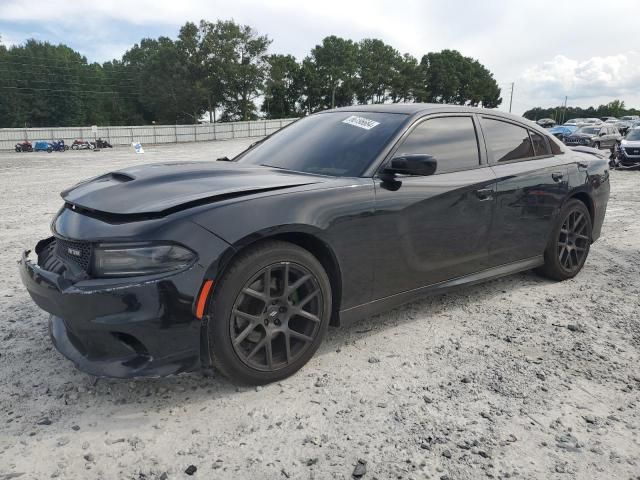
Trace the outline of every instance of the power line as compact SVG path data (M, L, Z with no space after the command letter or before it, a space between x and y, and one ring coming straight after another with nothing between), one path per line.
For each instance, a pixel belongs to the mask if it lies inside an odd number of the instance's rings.
M95 87L98 82L89 83L79 82L73 82L66 80L57 79L51 80L40 80L31 78L27 79L21 78L8 78L0 81L0 83L4 83L4 81L12 82L35 83L45 84L49 85L59 83L61 83L67 86L72 85L86 87ZM99 86L105 87L116 88L120 87L124 90L135 88L137 88L137 85L132 85L113 83L104 83L100 82Z
M124 93L116 91L83 90L57 89L40 88L28 87L4 86L0 86L0 88L6 89L19 90L47 91L50 92L65 92L71 94L79 93L94 94L110 94L124 96L139 96L141 92L134 92Z
M34 56L32 55L15 53L9 50L6 54L6 58L19 57L29 59L34 59L38 61L63 63L68 64L68 63L77 64L84 66L96 66L104 67L105 64L109 64L109 67L114 68L141 68L141 67L129 64L125 65L124 63L120 64L114 64L109 62L119 61L116 59L100 63L101 62L90 62L81 60L63 59L53 59L43 56Z

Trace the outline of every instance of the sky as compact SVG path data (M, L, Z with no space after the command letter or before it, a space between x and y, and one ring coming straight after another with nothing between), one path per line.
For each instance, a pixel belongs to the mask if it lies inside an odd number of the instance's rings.
M142 38L164 36L175 38L181 25L188 21L231 19L250 26L273 39L269 53L289 53L301 59L326 36L334 34L357 41L366 38L380 38L403 53L407 52L420 59L426 52L454 49L481 62L491 71L502 90L502 110L509 110L509 97L512 81L514 85L512 112L519 114L535 106L551 107L562 104L566 95L570 106L596 106L617 99L624 100L627 106L640 107L640 44L637 40L640 6L638 0L593 1L503 0L326 0L310 2L290 0L103 0L96 2L65 0L0 0L0 37L5 45L19 44L30 38L68 45L87 57L88 61L104 61L119 57Z

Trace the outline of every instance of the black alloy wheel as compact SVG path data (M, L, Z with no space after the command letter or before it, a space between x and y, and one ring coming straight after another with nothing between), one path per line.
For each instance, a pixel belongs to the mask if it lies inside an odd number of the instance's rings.
M318 281L308 269L301 265L288 262L279 262L263 269L247 282L235 301L232 312L233 320L229 325L234 350L242 362L248 366L263 371L274 371L295 363L312 344L318 332L323 314L322 294Z
M302 247L280 240L266 240L241 252L214 286L207 312L207 329L209 353L213 366L225 376L238 383L263 384L280 380L289 376L306 364L320 345L328 327L332 309L332 292L328 275L316 257Z
M561 266L570 272L580 268L584 261L590 241L589 233L587 229L588 225L586 215L582 212L578 210L572 210L565 219L560 230L557 243L558 255L558 259Z
M558 215L558 221L553 229L548 245L544 253L544 265L536 270L539 274L555 280L565 280L573 277L580 272L589 254L592 236L592 222L589 211L582 201L575 199L570 199Z

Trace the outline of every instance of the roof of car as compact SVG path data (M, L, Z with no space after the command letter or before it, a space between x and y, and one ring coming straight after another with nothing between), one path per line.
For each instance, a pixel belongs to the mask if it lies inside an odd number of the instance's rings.
M520 116L511 114L494 109L445 104L429 103L394 103L392 104L379 104L355 105L327 110L325 112L341 111L346 112L366 112L395 113L406 114L410 115L424 113L451 112L458 112L488 114L501 116L506 118L510 118L521 122L529 119Z

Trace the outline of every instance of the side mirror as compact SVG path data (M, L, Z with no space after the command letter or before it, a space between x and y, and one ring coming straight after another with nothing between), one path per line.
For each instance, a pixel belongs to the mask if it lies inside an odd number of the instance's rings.
M600 133L599 131L599 136L605 136L606 134L606 132L602 131Z
M405 154L394 157L384 168L383 173L392 175L397 174L405 175L426 176L432 175L436 172L437 166L437 161L433 156L425 154Z

